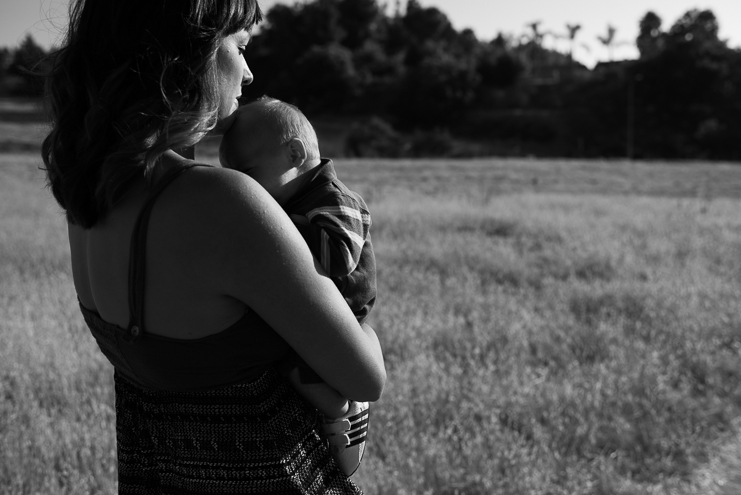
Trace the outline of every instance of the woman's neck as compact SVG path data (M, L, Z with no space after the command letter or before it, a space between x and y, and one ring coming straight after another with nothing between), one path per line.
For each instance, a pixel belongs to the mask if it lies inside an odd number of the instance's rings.
M182 157L187 159L194 160L195 158L195 147L191 146L188 147L171 150L173 151Z

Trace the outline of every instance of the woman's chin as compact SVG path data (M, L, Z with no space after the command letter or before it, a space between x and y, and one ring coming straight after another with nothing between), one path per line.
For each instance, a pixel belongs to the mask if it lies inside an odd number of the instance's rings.
M228 130L234 122L235 118L236 118L238 105L235 104L232 110L224 116L221 116L220 115L215 127L210 131L208 135L212 136L217 135L222 135L228 131Z

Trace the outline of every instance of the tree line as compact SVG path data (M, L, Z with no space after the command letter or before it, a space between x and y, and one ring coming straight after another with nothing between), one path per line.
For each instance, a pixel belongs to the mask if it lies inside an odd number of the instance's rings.
M16 48L0 47L0 96L37 97L42 93L43 83L40 77L35 74L48 52L36 43L31 35L27 35Z
M567 25L568 50L546 49L538 23L532 23L530 34L518 37L502 34L491 40L479 40L470 29L456 30L442 10L421 5L418 0L398 1L390 13L378 0L314 0L290 5L278 4L270 8L245 53L256 80L243 91L247 99L265 94L299 105L311 119L340 118L353 123L347 137L347 153L362 156L438 156L511 155L739 160L741 151L734 138L741 134L741 52L720 39L718 20L710 10L690 10L666 29L657 14L648 11L640 20L637 40L639 59L604 62L589 70L573 58L579 25ZM17 50L0 52L0 80L8 74L16 76L43 53L28 37ZM616 41L616 29L610 27L601 41L609 50ZM39 84L21 84L21 92L39 91Z

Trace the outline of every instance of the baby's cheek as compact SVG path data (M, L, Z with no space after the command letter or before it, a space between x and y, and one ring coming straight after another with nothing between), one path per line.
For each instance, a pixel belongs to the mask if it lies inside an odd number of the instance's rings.
M219 154L219 159L223 167L228 168L234 168L237 164L237 158L235 155L234 147L230 145L230 141L223 139Z

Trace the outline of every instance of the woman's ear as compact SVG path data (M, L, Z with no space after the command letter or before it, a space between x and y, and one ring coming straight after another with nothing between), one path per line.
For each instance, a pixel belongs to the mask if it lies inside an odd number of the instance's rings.
M292 138L287 144L289 152L290 161L293 167L300 167L306 161L307 157L307 152L306 147L302 140L298 138Z

